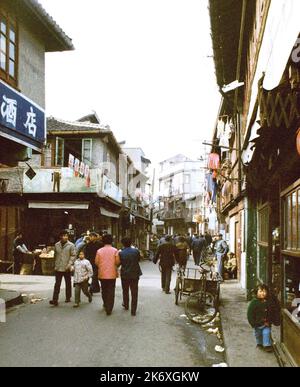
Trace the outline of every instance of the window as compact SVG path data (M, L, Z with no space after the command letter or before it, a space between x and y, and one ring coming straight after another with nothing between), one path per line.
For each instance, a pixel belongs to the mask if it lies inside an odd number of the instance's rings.
M184 183L186 184L190 184L190 182L191 176L189 174L185 174L184 177Z
M58 166L63 167L64 165L64 139L56 137L56 150L55 165Z
M17 28L16 21L14 20L6 14L0 13L0 78L16 88L17 84L17 61L18 55Z
M284 234L285 238L284 243L284 249L289 250L300 250L300 191L299 187L287 195L286 195L284 199L284 228L285 226Z
M55 166L62 167L68 167L69 163L69 155L71 154L77 159L83 162L91 167L92 165L92 139L70 138L65 138L67 139L57 137L56 140L55 163Z
M46 167L50 168L52 165L52 145L51 143L47 143L44 150L44 167Z
M90 166L91 166L92 156L92 140L90 139L83 139L82 142L82 161Z

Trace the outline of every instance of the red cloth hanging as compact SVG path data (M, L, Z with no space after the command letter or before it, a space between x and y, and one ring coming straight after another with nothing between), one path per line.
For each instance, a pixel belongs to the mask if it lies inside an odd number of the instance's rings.
M208 157L208 168L212 170L218 170L220 167L220 156L216 153L210 153Z

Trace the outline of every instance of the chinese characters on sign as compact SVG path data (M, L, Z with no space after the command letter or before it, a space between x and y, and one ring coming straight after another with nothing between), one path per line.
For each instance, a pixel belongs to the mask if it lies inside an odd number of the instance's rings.
M6 122L11 124L15 127L16 126L17 110L17 101L12 99L7 98L6 95L3 95L3 100L1 106L1 113L2 117L6 120Z
M18 143L36 150L41 151L43 145L46 139L46 134L45 115L44 110L35 103L3 82L4 81L0 81L0 136L5 137Z
M30 112L27 112L27 120L25 124L24 123L25 128L27 128L30 135L31 135L34 137L36 137L37 126L36 125L36 112L35 114L31 105L30 110Z

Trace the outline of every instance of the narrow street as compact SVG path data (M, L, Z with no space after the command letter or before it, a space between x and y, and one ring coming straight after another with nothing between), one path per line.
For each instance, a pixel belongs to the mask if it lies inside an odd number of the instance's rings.
M72 304L64 304L64 290L61 295L59 308L50 307L48 302L51 297L54 277L39 277L40 283L36 279L28 283L29 277L17 277L14 287L21 290L27 281L28 292L45 299L35 304L25 304L9 310L6 324L0 324L0 344L1 350L0 367L26 366L77 367L85 366L100 367L207 367L224 362L224 355L217 353L214 349L219 343L216 337L208 334L197 325L191 324L184 316L184 306L182 302L178 307L174 303L174 292L170 295L163 294L160 288L160 274L157 266L149 262L143 262L142 269L144 274L141 278L139 303L137 316L133 317L122 309L122 293L119 279L117 283L115 306L112 316L107 317L102 307L102 298L96 294L90 306L83 295L81 307L75 311ZM175 282L175 273L173 273L172 288Z

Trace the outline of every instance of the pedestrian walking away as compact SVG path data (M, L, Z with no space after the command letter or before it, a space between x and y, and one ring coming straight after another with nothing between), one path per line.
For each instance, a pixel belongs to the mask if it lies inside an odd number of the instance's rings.
M176 260L179 266L180 266L185 269L187 264L189 247L188 244L183 236L180 236L178 243L176 243L177 253Z
M191 247L193 255L195 265L199 266L201 258L202 253L203 251L206 247L206 243L205 239L202 234L200 238L197 234L196 237L193 239Z
M88 299L91 304L92 300L92 296L89 291L89 282L88 284L89 279L93 277L93 271L91 263L86 259L83 251L80 251L78 255L78 259L74 262L74 266L72 267L72 271L74 271L74 276L75 298L75 302L74 307L79 307L81 299L80 300L81 289Z
M215 251L217 262L217 271L219 274L222 279L223 277L223 269L224 261L225 257L229 250L229 248L226 242L223 238L222 234L218 234L218 239L215 244Z
M93 273L92 282L90 287L90 291L92 294L101 292L100 291L100 287L98 277L98 269L95 263L95 260L97 252L100 248L104 247L104 245L102 241L102 235L95 232L91 232L89 236L90 242L84 247L84 251L86 259L89 260L91 264L93 269Z
M95 263L98 268L98 277L100 280L102 289L102 293L103 305L107 315L111 315L114 306L116 278L118 277L118 271L117 269L120 264L120 259L118 251L116 248L112 247L113 237L109 234L105 234L103 238L104 247L100 248L97 252Z
M125 238L121 240L124 247L124 249L119 252L121 268L121 278L123 294L123 306L125 310L129 310L129 288L131 293L131 315L135 317L136 313L138 300L138 289L139 279L142 273L139 263L140 259L141 259L139 250L135 248L131 247L132 242L131 242L130 238Z
M49 304L56 306L58 305L58 301L62 279L64 276L66 287L66 303L71 302L72 289L71 286L71 269L73 265L76 258L76 249L74 244L69 241L69 237L68 232L62 231L59 236L60 236L60 241L55 244L54 254L55 262L55 283L53 297Z
M170 285L171 281L172 269L175 263L177 256L177 251L176 247L172 244L172 240L170 236L166 236L164 241L167 241L159 246L153 262L155 265L160 260L161 272L161 285L162 289L166 294L170 294Z

